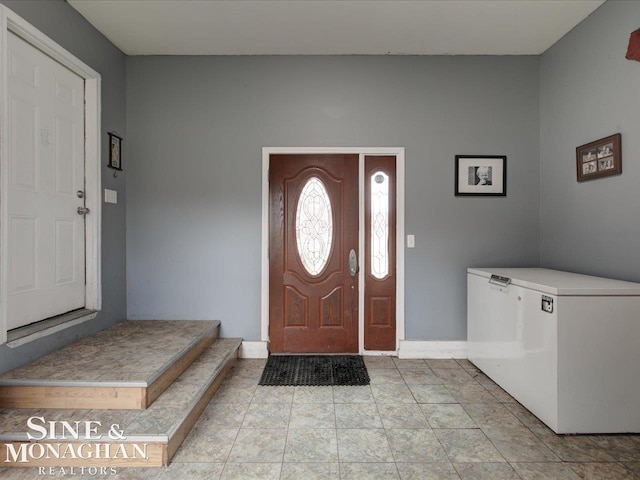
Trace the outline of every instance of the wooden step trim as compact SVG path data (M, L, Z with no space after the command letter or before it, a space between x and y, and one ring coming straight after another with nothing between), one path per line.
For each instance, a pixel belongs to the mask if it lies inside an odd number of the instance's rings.
M146 389L142 387L70 387L48 386L0 386L0 408L40 408L63 409L144 409L146 405Z
M168 445L168 461L170 461L178 450L182 443L197 421L226 377L228 373L234 366L238 357L239 345L231 356L227 361L225 365L219 372L215 379L200 398L185 420L171 436Z
M212 331L212 334L202 339L197 343L193 347L174 363L146 388L146 396L143 409L148 408L175 380L208 348L209 348L218 337L219 326Z

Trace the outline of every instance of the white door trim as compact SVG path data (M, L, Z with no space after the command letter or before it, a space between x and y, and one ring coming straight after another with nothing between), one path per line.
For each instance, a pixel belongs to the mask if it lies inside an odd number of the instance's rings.
M374 147L263 147L262 152L262 256L261 279L261 342L269 342L269 260L268 256L269 242L269 168L270 154L358 154L360 159L359 164L359 250L364 253L364 155L391 155L396 156L396 179L397 183L396 214L396 276L396 352L390 352L364 351L364 288L359 289L359 353L372 355L379 354L396 354L405 335L405 307L404 303L405 253L404 249L405 205L404 201L405 193L405 152L403 147L378 148ZM364 269L360 268L359 284L364 286Z
M101 75L5 6L0 5L0 63L1 67L0 84L0 234L0 344L7 343L7 324L8 234L7 223L3 220L7 217L8 177L7 144L8 92L8 50L7 42L8 32L12 32L84 79L85 83L85 204L90 211L85 220L85 235L86 287L85 308L92 310L100 310L102 298L101 293L101 180L100 149Z

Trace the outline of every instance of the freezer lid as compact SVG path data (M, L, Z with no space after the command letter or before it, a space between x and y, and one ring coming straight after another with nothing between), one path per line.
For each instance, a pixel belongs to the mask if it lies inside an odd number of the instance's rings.
M609 296L640 296L640 283L636 283L579 274L542 268L467 268L469 274L485 277L488 281L494 275L510 279L512 284L557 296L580 296L584 295Z

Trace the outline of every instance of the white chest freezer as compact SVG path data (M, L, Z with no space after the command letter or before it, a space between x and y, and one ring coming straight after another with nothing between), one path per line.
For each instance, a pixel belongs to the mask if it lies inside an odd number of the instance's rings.
M640 284L538 268L469 268L467 301L468 359L557 433L607 433L640 432Z

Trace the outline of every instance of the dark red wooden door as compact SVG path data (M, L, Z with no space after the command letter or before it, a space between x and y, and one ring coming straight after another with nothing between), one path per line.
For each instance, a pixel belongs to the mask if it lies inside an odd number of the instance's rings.
M350 251L358 252L358 155L309 155L305 154L293 155L270 155L269 180L270 200L269 223L270 227L269 262L269 321L270 351L274 353L358 353L358 276L351 274L349 267Z

